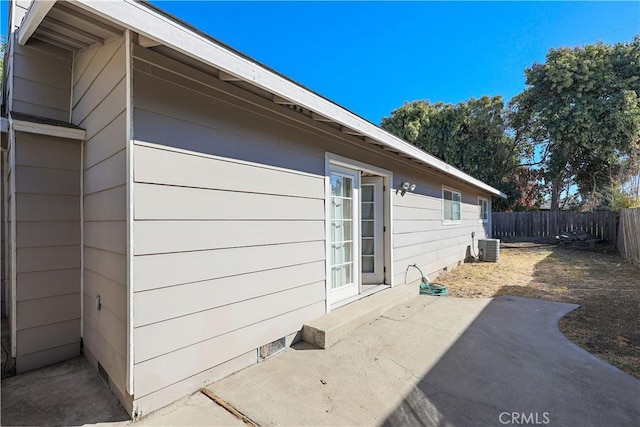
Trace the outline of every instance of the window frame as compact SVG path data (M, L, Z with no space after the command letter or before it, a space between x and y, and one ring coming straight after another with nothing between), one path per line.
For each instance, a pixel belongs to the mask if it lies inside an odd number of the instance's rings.
M480 215L479 220L480 223L488 223L489 221L490 207L490 203L488 198L480 196L478 196L478 200L479 212ZM485 214L486 218L482 218L482 206L481 202L485 202L486 204Z
M446 225L451 224L460 224L462 221L462 191L449 187L443 185L441 195L441 207L442 223ZM452 219L446 219L445 204L445 191L452 193L451 199L452 207L454 202L455 204L454 195L456 193L459 197L458 203L460 208L458 210L459 216L458 220L453 218L453 214L456 210L452 210Z

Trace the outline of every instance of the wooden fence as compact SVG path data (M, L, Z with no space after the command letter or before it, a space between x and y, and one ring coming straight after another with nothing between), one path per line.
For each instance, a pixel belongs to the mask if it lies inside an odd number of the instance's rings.
M612 242L617 242L618 224L618 212L606 211L586 212L586 213L567 211L540 211L538 212L497 212L492 214L493 237L502 239L517 238L541 238L554 236L564 232L588 232L599 238Z
M619 228L618 235L617 248L621 255L630 261L635 264L640 264L640 208L635 208L633 209L624 209L620 211Z

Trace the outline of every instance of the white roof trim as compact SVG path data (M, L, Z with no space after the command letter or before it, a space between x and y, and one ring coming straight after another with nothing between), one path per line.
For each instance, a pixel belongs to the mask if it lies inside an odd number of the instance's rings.
M245 81L320 115L330 119L400 153L407 155L435 169L496 196L507 197L502 192L438 159L326 99L281 76L178 23L133 0L109 1L81 0L73 0L73 4L136 32L145 37L159 42L179 52L220 70L229 75ZM26 23L31 13L39 15L42 7L31 7L25 19Z
M86 131L82 129L70 128L59 126L12 119L10 117L9 121L12 127L16 131L25 132L69 139L80 140L86 140Z
M18 33L18 42L21 46L25 44L33 34L56 2L55 0L38 0L36 1L32 1L28 11L23 20Z

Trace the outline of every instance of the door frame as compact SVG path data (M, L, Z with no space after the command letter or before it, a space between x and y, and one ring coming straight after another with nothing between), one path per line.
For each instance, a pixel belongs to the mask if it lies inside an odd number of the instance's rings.
M383 178L383 185L385 189L383 193L384 239L384 266L386 270L385 279L385 283L393 287L395 285L394 281L393 258L393 211L392 207L393 201L393 193L392 189L393 179L393 172L388 170L371 165L329 152L325 152L325 279L325 304L326 314L331 311L329 295L331 291L331 267L330 263L331 255L330 232L331 234L331 216L330 207L331 194L330 175L332 166L336 166L377 175ZM357 276L359 291L362 283L361 272L358 267ZM360 221L360 214L356 220Z

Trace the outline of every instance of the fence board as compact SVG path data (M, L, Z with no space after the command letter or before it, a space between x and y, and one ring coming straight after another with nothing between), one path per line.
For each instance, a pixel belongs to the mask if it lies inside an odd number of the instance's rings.
M588 232L601 239L617 243L618 229L618 213L611 211L582 212L562 211L539 211L537 212L494 212L492 216L493 238L543 238L557 235L564 232Z
M624 209L620 211L620 215L617 248L621 255L630 261L635 264L640 264L640 208L635 208L631 209Z

